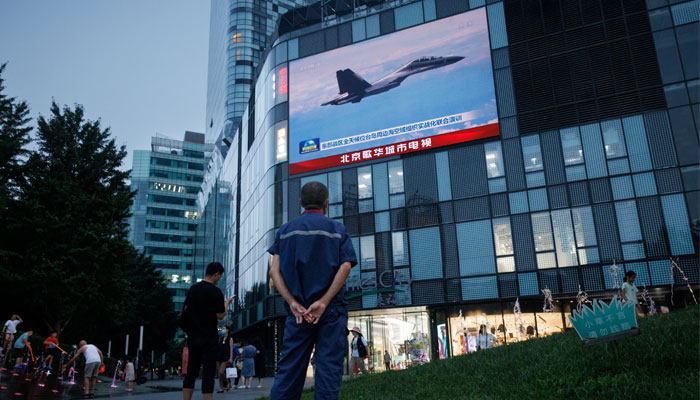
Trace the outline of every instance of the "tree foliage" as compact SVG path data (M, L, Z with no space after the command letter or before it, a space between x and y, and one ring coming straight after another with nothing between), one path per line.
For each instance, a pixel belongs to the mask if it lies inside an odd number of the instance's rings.
M4 301L0 301L0 311L7 313L20 313L27 322L42 332L58 331L63 340L75 341L83 337L100 344L133 331L146 324L151 349L161 350L166 348L176 329L172 301L163 276L151 263L150 259L137 252L127 238L127 219L134 194L126 184L130 172L119 169L126 155L125 147L116 145L109 128L102 128L100 121L86 120L82 105L61 108L54 102L47 117L39 116L34 151L25 150L28 139L21 134L28 110L25 103L0 109L0 121L13 121L6 140L3 124L3 141L17 143L14 158L9 157L21 171L20 177L12 176L2 183L2 192L13 200L6 209L7 238L0 245L5 251L0 271Z

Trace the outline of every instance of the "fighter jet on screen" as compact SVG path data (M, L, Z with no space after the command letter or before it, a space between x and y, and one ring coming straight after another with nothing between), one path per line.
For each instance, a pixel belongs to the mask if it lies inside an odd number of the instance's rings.
M397 87L408 77L414 74L438 68L455 63L465 58L461 56L448 56L446 57L425 57L412 61L386 76L380 79L373 84L369 83L350 69L340 70L336 72L339 90L339 96L327 102L321 104L322 106L331 105L339 105L349 103L359 103L363 98L385 92Z

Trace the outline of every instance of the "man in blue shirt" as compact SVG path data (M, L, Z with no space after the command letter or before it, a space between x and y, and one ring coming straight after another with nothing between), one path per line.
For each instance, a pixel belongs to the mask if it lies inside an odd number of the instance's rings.
M272 255L269 273L274 285L285 300L288 312L279 367L270 395L271 400L300 399L312 349L316 348L314 359L317 372L315 376L315 399L337 399L342 379L343 361L347 351L347 302L344 297L346 280L352 267L358 263L348 231L342 224L325 216L328 205L328 189L320 182L309 182L302 187L300 203L305 210L301 216L283 225L276 234L275 241L268 251Z

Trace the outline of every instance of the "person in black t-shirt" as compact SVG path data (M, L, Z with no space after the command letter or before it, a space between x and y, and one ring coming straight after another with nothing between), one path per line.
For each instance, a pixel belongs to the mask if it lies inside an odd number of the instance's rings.
M191 326L188 339L189 357L186 375L183 384L183 400L191 400L193 393L195 381L202 366L202 392L204 400L212 400L216 370L216 361L218 350L218 320L224 318L227 310L233 298L224 301L223 293L216 285L224 273L224 267L216 261L207 266L204 280L193 285L188 292L184 305L184 309L191 319Z

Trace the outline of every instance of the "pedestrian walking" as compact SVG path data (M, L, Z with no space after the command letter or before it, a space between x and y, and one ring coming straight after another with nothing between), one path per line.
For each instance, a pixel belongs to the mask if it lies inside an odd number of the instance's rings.
M127 358L126 363L124 370L124 380L127 384L128 386L126 390L129 392L133 391L133 384L135 380L135 368L133 363L132 360L128 359Z
M255 356L255 376L258 380L257 388L263 388L263 380L265 376L266 372L266 366L264 350L258 341L258 345L256 347L258 350Z
M233 339L230 335L229 327L225 326L221 335L219 343L219 351L217 359L217 368L219 380L219 389L216 393L221 393L230 390L230 382L226 375L226 368L233 363Z
M388 350L385 350L384 354L384 358L385 370L388 371L392 369L391 367L392 365L392 358L390 354L389 355Z
M69 366L82 354L85 358L84 376L85 386L83 398L93 398L98 374L101 368L104 364L104 356L100 349L94 345L88 344L85 340L81 340L79 344L79 348L75 355L63 366L64 370Z
M224 301L223 293L216 285L223 276L224 270L223 265L215 261L207 265L204 279L191 287L187 293L180 321L180 326L188 335L188 355L187 372L183 384L183 400L191 400L193 394L195 381L199 374L200 367L202 369L202 392L204 400L210 400L213 395L216 371L216 361L218 350L218 320L223 319L233 298Z
M364 361L368 354L367 347L368 349L368 344L362 334L359 327L353 327L351 331L353 337L351 345L352 347L350 362L349 364L350 368L350 375L354 375L355 371L356 366L362 374L366 374L367 372Z
M241 373L242 379L241 385L239 389L245 388L250 389L255 372L255 357L258 351L254 346L250 344L246 341L244 341L244 346L241 350L241 357L243 361L243 365Z
M288 314L285 324L283 343L278 368L270 396L271 400L288 399L300 399L312 348L316 345L314 360L317 370L315 378L315 399L337 399L342 378L344 357L347 351L347 302L345 298L345 283L352 267L358 263L348 230L340 223L325 216L328 206L328 190L323 184L313 181L302 186L300 204L305 210L299 217L285 224L278 230L273 244L268 251L271 255L270 276L275 287L285 300Z

